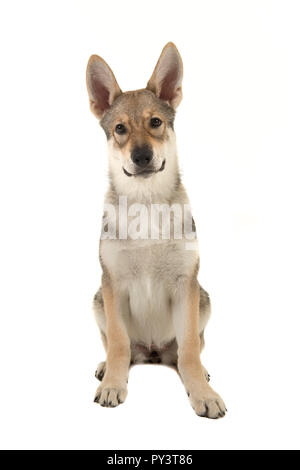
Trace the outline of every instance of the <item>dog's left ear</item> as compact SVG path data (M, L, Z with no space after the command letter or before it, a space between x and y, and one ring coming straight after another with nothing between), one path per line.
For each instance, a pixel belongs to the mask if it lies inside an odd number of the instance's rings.
M181 57L176 47L173 43L169 42L163 49L153 73L147 85L147 89L155 93L157 97L167 102L175 109L181 101L182 97L182 91L183 65Z

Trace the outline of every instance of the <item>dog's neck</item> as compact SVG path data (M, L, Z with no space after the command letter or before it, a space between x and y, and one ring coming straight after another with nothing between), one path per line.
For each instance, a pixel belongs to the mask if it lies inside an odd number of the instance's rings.
M113 164L110 167L109 173L110 179L110 189L108 195L112 198L118 200L119 196L126 196L130 203L140 203L144 204L159 203L172 203L173 199L177 199L176 194L182 188L178 165L177 156L167 161L164 171L156 173L147 178L131 176L131 178L125 174L119 166L117 171Z

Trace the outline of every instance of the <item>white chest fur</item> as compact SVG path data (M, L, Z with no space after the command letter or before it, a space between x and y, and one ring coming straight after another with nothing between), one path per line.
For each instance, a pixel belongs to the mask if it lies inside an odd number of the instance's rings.
M128 283L129 305L130 311L129 315L125 316L126 325L130 336L133 341L138 343L140 342L150 347L153 344L160 348L164 343L168 342L175 337L172 319L170 300L168 293L163 284L156 281L150 277L144 276Z
M102 240L100 252L102 261L113 276L120 300L119 306L130 337L132 341L149 345L154 344L159 347L173 339L175 335L172 318L172 308L171 301L172 293L176 287L177 279L182 276L190 276L198 257L197 251L186 251L184 240L161 241L139 240Z

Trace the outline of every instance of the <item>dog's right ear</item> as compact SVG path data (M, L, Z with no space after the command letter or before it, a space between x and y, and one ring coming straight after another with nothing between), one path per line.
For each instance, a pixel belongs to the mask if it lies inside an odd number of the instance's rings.
M99 120L101 119L105 111L110 108L113 102L122 92L117 82L111 69L102 58L96 55L92 55L89 60L87 67L86 76L87 88L89 96L91 110Z

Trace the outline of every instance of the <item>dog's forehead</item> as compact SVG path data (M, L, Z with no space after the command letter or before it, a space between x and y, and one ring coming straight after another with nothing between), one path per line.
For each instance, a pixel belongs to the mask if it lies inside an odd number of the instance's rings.
M157 112L163 116L171 126L172 125L175 117L175 111L165 102L157 98L151 91L145 89L143 90L132 91L123 93L116 99L111 107L104 115L101 121L101 124L107 134L109 133L113 126L119 118L125 115L127 116L129 120L135 122L137 125L142 122L142 118L146 112L154 113Z

